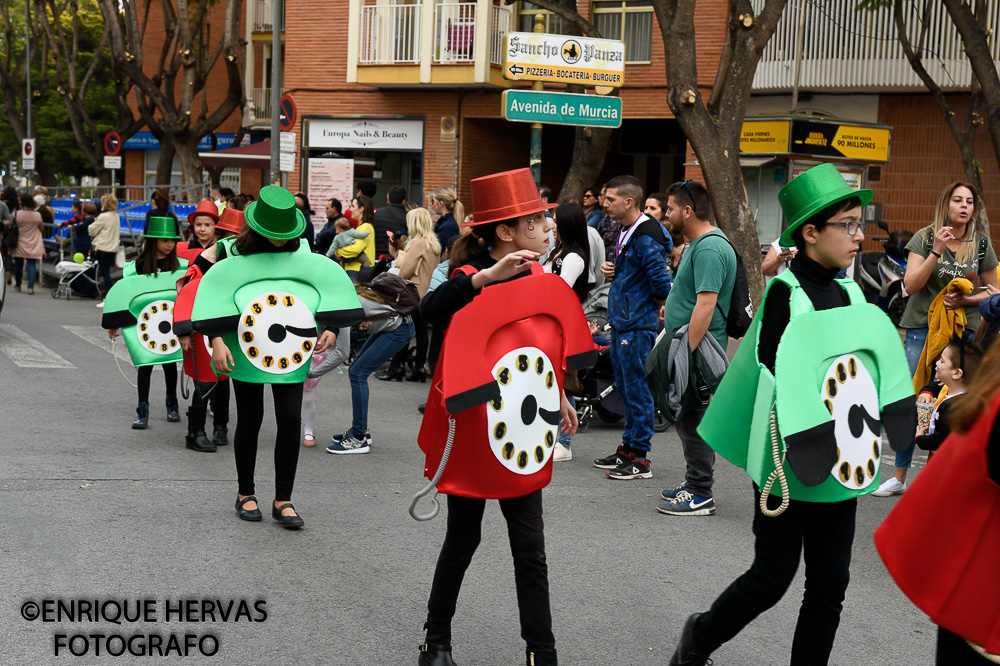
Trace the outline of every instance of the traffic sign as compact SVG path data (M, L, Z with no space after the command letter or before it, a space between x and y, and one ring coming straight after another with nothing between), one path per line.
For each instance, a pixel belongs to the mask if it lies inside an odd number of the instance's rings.
M33 171L35 168L35 157L22 157L22 169L25 171Z
M293 128L297 115L296 105L292 96L286 93L282 95L279 101L279 111L280 109L279 123L280 129L285 132L289 131Z
M122 166L122 157L119 155L104 155L104 168L109 169L120 169Z
M280 132L279 145L280 152L287 153L295 153L295 134L292 132Z
M34 159L35 155L36 141L35 139L23 139L22 142L22 159Z
M279 155L279 170L283 172L290 172L294 171L295 163L295 154L282 152Z
M106 155L111 156L117 156L121 150L122 142L118 132L111 131L104 137L104 146Z
M510 121L581 126L590 126L616 128L620 127L622 119L622 100L618 97L607 97L577 94L523 90L505 90L502 95L502 110L504 118Z
M617 87L623 86L625 55L625 46L623 41L525 32L511 32L506 35L503 76L512 80L531 80Z

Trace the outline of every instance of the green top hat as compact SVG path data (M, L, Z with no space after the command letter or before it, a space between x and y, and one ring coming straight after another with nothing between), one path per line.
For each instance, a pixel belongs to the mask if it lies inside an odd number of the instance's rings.
M783 211L788 220L788 226L779 239L779 244L784 247L791 247L795 244L791 234L814 215L831 205L853 197L859 198L863 209L875 195L870 189L852 190L836 167L828 162L810 169L791 180L778 194L779 201Z
M170 217L151 217L143 235L148 238L156 238L180 240L181 238L176 220Z
M263 236L276 240L288 240L300 237L306 226L306 220L302 212L296 208L294 195L285 188L271 185L260 190L258 199L247 206L244 212L246 224L255 231Z

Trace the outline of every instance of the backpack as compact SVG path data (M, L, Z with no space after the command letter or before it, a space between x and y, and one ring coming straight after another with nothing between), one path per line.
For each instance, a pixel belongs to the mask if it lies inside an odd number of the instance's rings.
M754 308L744 264L741 257L727 237L723 236L717 236L726 241L734 251L736 262L736 274L730 300L729 313L722 312L717 300L716 308L726 318L726 333L730 338L738 339L743 338L750 326L754 313ZM692 254L692 271L694 271L694 254Z
M413 283L403 279L394 273L384 272L377 275L366 285L385 299L387 305L393 308L399 314L405 316L414 313L419 307L420 298L417 286Z
M16 211L13 216L12 222L4 240L7 249L12 252L16 250L19 242L19 230L16 219Z

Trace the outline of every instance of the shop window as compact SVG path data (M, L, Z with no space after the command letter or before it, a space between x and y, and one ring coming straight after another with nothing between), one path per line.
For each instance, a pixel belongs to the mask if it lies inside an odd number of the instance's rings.
M593 5L593 23L603 37L620 40L625 43L625 56L627 64L649 64L651 60L652 28L654 18L652 0L594 0Z
M565 22L562 17L551 12L540 8L532 3L527 1L523 1L518 16L518 26L517 30L521 32L533 32L535 16L540 14L545 20L543 32L551 34L567 34L565 28Z

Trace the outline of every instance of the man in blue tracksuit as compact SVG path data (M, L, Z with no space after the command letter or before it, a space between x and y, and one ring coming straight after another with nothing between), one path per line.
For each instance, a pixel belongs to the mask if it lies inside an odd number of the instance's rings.
M658 313L670 290L671 280L666 268L668 256L672 250L672 242L660 223L640 212L644 202L642 186L633 176L619 176L608 182L605 206L608 215L622 224L614 249L615 260L602 263L601 272L612 282L608 302L608 321L611 327L611 357L617 388L625 405L625 428L622 443L613 455L593 461L596 467L606 469L608 478L622 480L652 477L648 455L654 430L653 416L655 411L652 396L644 377L644 363L653 346L659 325Z

